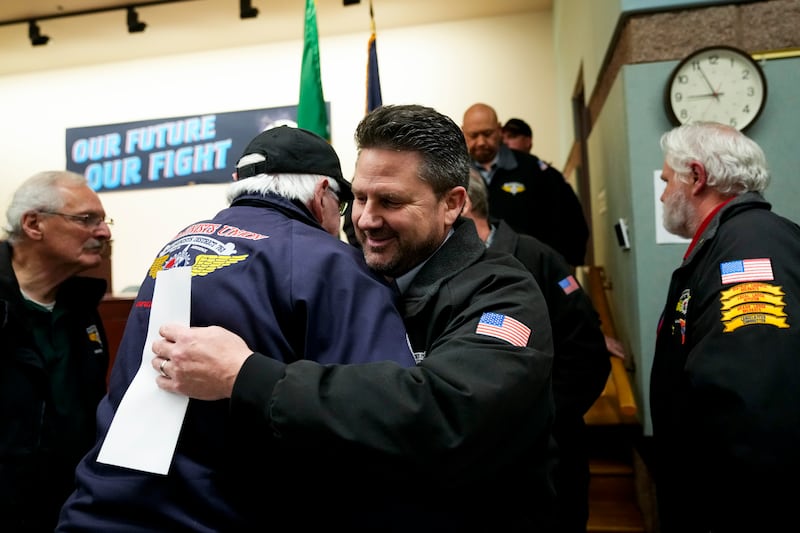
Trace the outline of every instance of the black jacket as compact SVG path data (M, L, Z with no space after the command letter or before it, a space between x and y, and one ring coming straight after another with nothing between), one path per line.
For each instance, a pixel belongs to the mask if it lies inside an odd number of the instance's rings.
M530 271L539 285L548 308L553 334L554 355L553 384L557 418L568 418L582 423L583 416L595 402L605 387L610 371L610 360L598 315L589 297L572 275L570 267L554 249L533 237L515 232L504 220L494 219L490 221L495 230L490 246L493 250L511 253Z
M515 231L533 236L552 247L562 255L571 266L584 265L589 231L578 197L560 172L533 155L510 149L501 144L497 165L488 184L489 214L505 220Z
M30 314L21 295L19 286L11 266L12 247L7 241L0 244L0 429L0 531L53 531L60 506L72 490L75 465L92 445L95 437L94 422L95 409L105 390L109 357L106 337L97 308L106 288L106 281L99 279L75 277L64 282L58 290L57 307L65 307L70 350L65 380L74 383L75 399L70 413L58 414L65 407L54 401L44 360L34 341ZM88 421L82 434L77 435L73 415Z
M651 378L650 399L655 449L655 478L663 533L785 531L793 529L800 492L797 481L800 476L800 325L800 226L771 212L769 204L758 193L746 193L729 202L714 216L689 255L673 273L658 330Z
M598 315L589 297L575 279L568 264L553 248L531 236L518 233L502 220L494 219L490 221L494 231L488 244L491 249L512 254L531 272L541 289L548 308L552 327L554 352L553 385L556 413L553 433L559 448L559 465L555 477L557 491L558 531L585 531L589 512L589 442L583 417L604 389L610 372L610 361Z
M403 369L391 364L320 366L299 362L287 366L267 357L251 357L245 362L234 387L230 410L244 427L266 424L274 441L288 451L263 472L269 483L277 483L283 495L302 496L311 512L287 517L291 526L338 525L349 531L539 531L550 531L554 492L551 475L556 455L551 434L553 407L551 386L552 340L546 305L532 276L513 257L486 249L469 219L460 219L452 236L420 269L402 296L402 312L413 350L422 360L416 368ZM523 347L477 331L484 313L496 313L518 321L532 330ZM269 505L261 505L269 524L279 520ZM263 442L250 444L257 450L263 448ZM281 467L289 474L284 477L277 475Z

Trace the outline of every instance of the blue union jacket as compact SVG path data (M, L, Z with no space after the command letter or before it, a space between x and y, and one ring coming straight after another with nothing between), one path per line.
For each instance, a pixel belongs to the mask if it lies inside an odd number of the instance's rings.
M326 234L303 207L277 196L244 195L212 219L191 224L162 247L145 278L132 308L110 379L109 392L98 408L99 441L77 468L77 488L62 510L58 531L175 532L258 531L265 525L253 523L247 494L253 486L236 483L260 464L290 465L296 451L277 447L256 423L234 424L228 401L190 401L168 476L145 473L96 462L97 454L120 401L139 368L145 342L156 273L162 269L192 265L191 326L219 325L238 333L254 350L284 364L312 361L323 364L367 363L406 368L415 365L391 289L367 269L360 251ZM262 504L271 480L257 479L266 488L251 495ZM243 462L251 465L235 471Z

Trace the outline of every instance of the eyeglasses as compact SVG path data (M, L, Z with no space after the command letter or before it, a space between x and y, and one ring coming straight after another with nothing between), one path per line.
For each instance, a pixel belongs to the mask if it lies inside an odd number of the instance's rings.
M97 228L102 222L109 226L113 225L113 219L104 217L97 214L88 214L76 215L51 211L39 211L40 213L60 216L74 221L88 228Z
M342 201L339 196L337 192L330 188L327 189L336 197L336 198L338 202L339 212L339 216L344 216L345 213L349 204L347 201Z

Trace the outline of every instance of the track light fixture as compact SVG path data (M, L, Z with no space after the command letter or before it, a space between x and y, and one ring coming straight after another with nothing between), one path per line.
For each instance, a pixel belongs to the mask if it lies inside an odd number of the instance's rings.
M252 6L252 0L240 0L240 19L251 18L256 18L259 12L258 9Z
M29 36L32 46L38 46L47 44L50 38L49 36L43 35L40 33L40 29L36 21L37 20L29 20Z
M51 37L42 34L38 25L38 21L68 17L72 17L121 10L125 10L127 15L127 27L129 33L137 33L145 31L147 24L140 21L137 9L144 6L150 6L173 3L193 1L194 0L151 0L133 1L122 6L118 5L101 7L65 12L58 6L58 13L40 15L35 18L24 17L15 19L0 20L0 27L15 24L29 24L29 36L32 46L39 46L47 44ZM256 18L260 10L252 6L252 0L240 0L240 18ZM24 0L14 0L23 4ZM7 2L10 0L0 0ZM347 2L352 0L344 0Z
M146 23L140 21L138 13L133 6L129 6L131 7L127 7L127 24L129 33L135 33L144 31L147 25Z

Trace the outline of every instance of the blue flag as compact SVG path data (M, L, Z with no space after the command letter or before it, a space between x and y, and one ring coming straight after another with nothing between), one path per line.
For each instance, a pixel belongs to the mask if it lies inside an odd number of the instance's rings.
M366 97L366 111L367 113L382 105L382 99L376 45L376 33L372 5L370 1L370 12L372 32L368 44L367 80Z

